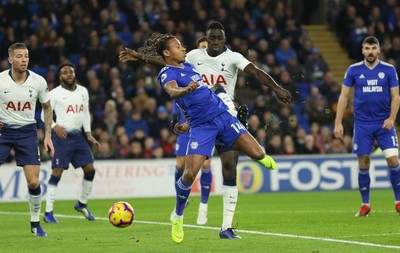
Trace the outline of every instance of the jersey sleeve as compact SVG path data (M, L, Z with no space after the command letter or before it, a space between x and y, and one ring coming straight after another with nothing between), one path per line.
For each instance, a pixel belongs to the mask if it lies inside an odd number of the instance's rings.
M398 87L399 85L398 76L395 68L394 67L393 65L388 72L389 76L389 82L390 88Z
M85 87L81 87L83 88L82 93L85 102L84 107L84 112L83 110L84 115L83 122L83 127L85 132L91 132L91 123L89 109L89 96L88 91Z
M232 52L230 59L237 67L239 69L243 71L245 67L251 63L248 59L247 59L241 54L236 52Z
M158 79L159 84L163 87L169 82L172 81L176 81L175 73L172 71L167 71L168 69L168 67L164 67L159 74Z
M353 79L352 75L353 77L353 69L350 67L346 70L344 78L343 85L347 87L352 87L354 84Z
M47 83L43 77L39 76L36 76L37 80L36 80L38 84L38 97L41 104L48 102L50 98L49 93L49 91Z

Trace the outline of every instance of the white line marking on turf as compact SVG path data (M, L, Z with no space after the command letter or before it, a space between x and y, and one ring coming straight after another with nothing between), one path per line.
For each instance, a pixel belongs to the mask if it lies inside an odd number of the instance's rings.
M246 230L239 230L239 229L235 231L242 233L262 235L282 237L300 239L314 240L321 241L349 244L365 246L383 248L400 249L400 246L371 243L354 241L345 240L329 238L321 237L305 236L288 234L278 233L265 232ZM169 222L160 222L144 221L136 220L133 222L137 223L159 225L165 225L169 226L172 224ZM201 229L216 230L220 230L220 228L214 227L185 224L184 227L197 228ZM30 213L16 212L8 212L0 211L0 214L7 215L30 215ZM73 215L67 215L57 214L56 217L70 218L77 219L85 219L81 216ZM102 220L107 221L109 218L96 217L97 220Z

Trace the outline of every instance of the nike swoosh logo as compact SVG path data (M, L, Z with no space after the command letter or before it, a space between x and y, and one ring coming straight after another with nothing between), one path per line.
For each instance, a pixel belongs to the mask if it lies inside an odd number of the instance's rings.
M4 91L5 94L8 93L12 92L10 91Z
M203 63L202 62L198 62L197 65L202 65Z

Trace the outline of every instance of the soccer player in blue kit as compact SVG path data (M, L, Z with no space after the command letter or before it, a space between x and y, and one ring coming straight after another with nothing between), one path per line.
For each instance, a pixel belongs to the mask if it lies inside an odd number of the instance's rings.
M187 120L184 124L175 124L174 130L181 133L190 130L190 138L186 157L184 173L177 183L176 210L176 214L172 224L172 240L177 243L181 243L184 237L183 226L183 219L184 207L191 190L191 186L198 173L203 162L209 157L211 157L213 148L217 139L233 149L244 153L268 169L276 169L276 163L270 156L266 155L265 151L249 133L246 129L237 119L228 112L228 108L221 99L210 90L203 82L202 76L196 71L193 65L185 62L186 51L177 38L171 34L165 34L159 36L156 42L157 46L157 53L162 56L167 65L160 72L158 76L158 81L183 112Z
M390 64L379 60L380 46L379 41L374 36L369 36L364 39L362 45L362 53L364 57L363 61L353 64L347 69L338 103L337 113L335 121L334 133L335 137L342 139L344 134L342 122L344 111L347 105L350 93L350 89L354 86L354 122L353 153L357 154L359 170L358 180L362 201L361 207L355 216L368 216L371 210L370 201L370 179L369 170L371 158L371 154L376 140L383 152L390 170L390 178L395 198L395 209L400 214L400 168L398 156L398 140L394 126L394 122L399 109L399 88L398 77L395 68Z
M280 86L266 73L257 67L242 55L236 52L231 51L225 44L226 40L224 28L219 22L210 22L207 28L206 37L209 47L202 49L200 48L192 50L187 54L186 61L194 65L203 77L204 82L209 88L214 89L219 85L223 87L220 89L216 89L216 93L222 90L218 95L229 104L234 95L238 70L241 70L259 80L261 84L273 89L279 100L285 103L290 103L292 100L290 92ZM218 154L221 159L223 179L222 193L223 201L223 223L219 234L220 238L235 239L240 239L240 236L236 235L232 226L232 222L238 198L237 179L237 165L239 152L232 150L221 143L217 141L216 148ZM142 60L155 65L165 66L165 62L156 58L150 53L145 50L138 53L131 49L126 49L120 52L120 60ZM203 195L199 208L199 212L197 221L198 225L207 223L207 202L203 201ZM239 110L231 113L238 117L245 126L246 111L241 111L239 106ZM184 172L177 167L175 177L178 178ZM202 170L202 176L204 171Z

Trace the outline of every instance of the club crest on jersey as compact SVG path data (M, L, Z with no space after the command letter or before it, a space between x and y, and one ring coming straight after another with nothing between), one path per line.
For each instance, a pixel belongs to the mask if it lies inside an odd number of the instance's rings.
M19 101L14 103L13 101L9 101L6 107L6 110L23 111L28 110L32 110L32 108L30 102L23 102Z
M379 78L382 79L385 77L385 73L381 72L379 72L378 75Z

